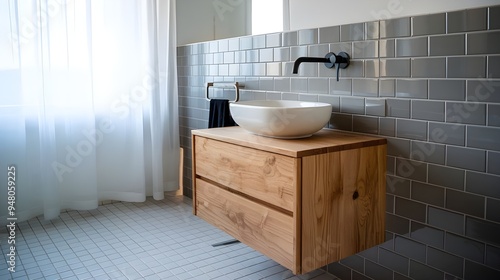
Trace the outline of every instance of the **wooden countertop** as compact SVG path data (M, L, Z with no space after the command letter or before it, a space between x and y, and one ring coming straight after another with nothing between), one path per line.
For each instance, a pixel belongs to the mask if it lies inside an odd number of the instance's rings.
M238 145L244 146L275 153L293 157L301 157L325 153L386 144L387 140L384 138L369 136L325 128L307 138L297 139L277 139L255 135L237 126L232 127L228 127L192 130L192 134Z

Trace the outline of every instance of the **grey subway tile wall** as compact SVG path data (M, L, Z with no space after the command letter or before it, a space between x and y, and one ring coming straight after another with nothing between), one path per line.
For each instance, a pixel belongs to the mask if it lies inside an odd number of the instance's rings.
M500 279L500 41L500 6L495 6L412 17L408 17L212 41L178 47L179 103L181 143L185 150L184 195L191 197L191 129L208 128L208 103L204 98L205 83L215 81L237 81L245 85L241 90L241 99L283 99L327 102L333 105L329 128L388 138L387 180L386 243L324 267L327 271L342 279ZM351 66L340 71L340 82L336 81L335 69L327 69L322 64L306 63L300 66L298 75L291 74L293 61L300 56L322 56L331 51L337 53L343 50L351 55ZM231 91L214 91L215 96L233 98Z

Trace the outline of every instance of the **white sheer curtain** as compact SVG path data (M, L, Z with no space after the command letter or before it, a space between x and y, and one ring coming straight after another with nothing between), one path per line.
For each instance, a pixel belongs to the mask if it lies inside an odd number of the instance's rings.
M150 195L157 199L163 199L164 192L178 189L179 151L176 57L175 0L0 0L0 220L4 225L7 217L7 168L13 164L16 169L16 218L23 220L42 214L48 219L57 217L62 209L75 209L80 210L96 208L100 200L116 200L140 202Z

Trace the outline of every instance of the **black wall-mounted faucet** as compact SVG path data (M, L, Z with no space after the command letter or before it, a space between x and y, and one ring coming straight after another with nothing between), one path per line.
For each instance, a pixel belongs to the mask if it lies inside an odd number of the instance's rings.
M326 54L324 58L318 57L299 57L294 63L293 70L293 74L298 74L298 68L300 64L305 62L309 63L312 62L319 63L323 63L327 68L331 68L336 67L337 69L337 81L339 81L339 71L341 68L344 69L348 67L350 63L350 57L346 52L341 52L337 55L331 51L330 53Z

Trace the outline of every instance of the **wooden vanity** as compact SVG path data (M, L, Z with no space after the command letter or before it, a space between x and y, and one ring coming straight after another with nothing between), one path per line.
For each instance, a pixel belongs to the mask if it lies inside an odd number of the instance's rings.
M275 139L253 135L238 127L192 130L193 172L193 211L195 215L218 227L242 242L274 260L297 274L306 273L384 242L385 224L385 206L386 139L325 129L308 138L292 140Z

